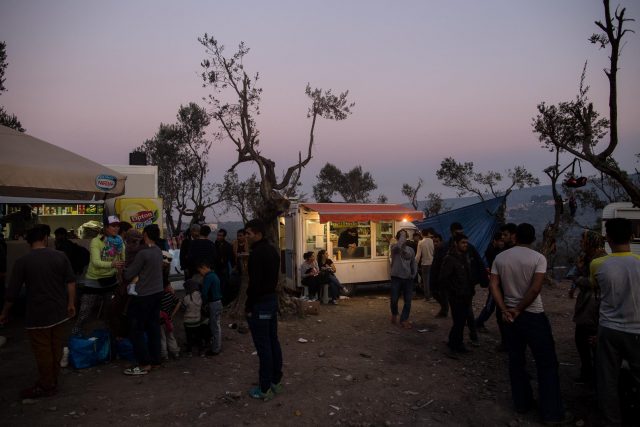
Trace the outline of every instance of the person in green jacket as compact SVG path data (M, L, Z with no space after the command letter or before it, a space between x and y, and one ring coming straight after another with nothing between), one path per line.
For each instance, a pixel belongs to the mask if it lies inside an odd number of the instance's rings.
M118 278L124 266L125 250L124 242L118 234L120 222L117 216L108 216L104 225L103 233L93 239L90 244L90 261L81 290L80 307L75 325L72 330L72 335L81 335L84 324L90 316L93 309L101 302L103 311L107 307L118 284Z

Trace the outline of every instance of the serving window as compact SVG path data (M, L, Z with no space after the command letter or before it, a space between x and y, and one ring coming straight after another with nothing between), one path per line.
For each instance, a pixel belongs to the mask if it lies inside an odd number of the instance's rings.
M376 241L376 256L388 256L391 240L393 237L393 223L389 221L382 221L375 224L376 234L375 243Z
M332 242L333 252L333 258L339 260L344 259L371 258L371 226L370 222L355 222L344 221L340 222L330 222L330 238Z

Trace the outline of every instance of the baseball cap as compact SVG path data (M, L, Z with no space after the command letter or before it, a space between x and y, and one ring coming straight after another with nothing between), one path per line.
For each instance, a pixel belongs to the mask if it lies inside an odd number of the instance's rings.
M114 215L109 215L111 216L108 216L105 222L105 225L119 225L121 221L120 220L118 217Z

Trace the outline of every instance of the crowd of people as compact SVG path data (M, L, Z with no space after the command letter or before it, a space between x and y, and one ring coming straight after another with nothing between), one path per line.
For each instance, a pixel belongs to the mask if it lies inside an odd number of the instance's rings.
M461 354L471 352L464 344L464 331L467 326L471 345L478 346L478 332L487 332L485 324L495 311L501 341L495 350L507 352L512 401L517 412L526 413L537 407L544 422L551 424L570 422L572 416L564 407L560 389L558 363L551 325L544 311L541 293L547 272L546 257L532 248L536 234L534 227L528 223L504 225L493 237L483 259L465 234L462 224L454 223L450 225L451 237L446 244L431 228L415 234L412 246L405 230L399 231L391 250L391 322L397 325L399 296L404 295L404 306L398 322L403 328L413 328L409 318L413 293L419 264L426 301L434 297L441 309L435 317L444 318L451 312L452 322L447 344L452 353ZM640 256L631 253L632 223L628 219L616 218L605 222L606 237L589 230L584 232L581 242L581 253L569 297L573 298L578 289L574 313L576 348L581 361L580 375L575 382L589 385L595 390L605 425L620 425L622 420L620 389L628 396L628 403L637 408L640 402ZM531 350L537 368L538 400L536 404L526 366L526 348ZM472 302L477 286L490 288L487 300L478 317L474 317ZM609 244L612 254L605 253L605 240Z
M158 226L149 224L141 233L112 215L105 219L103 232L91 241L88 255L74 247L62 230L56 230L55 250L48 246L49 228L39 224L25 233L32 250L16 261L7 288L0 323L5 323L23 285L27 291L25 324L38 365L39 378L35 385L21 392L23 399L55 395L65 337L65 323L75 317L72 334L81 336L86 322L97 305L108 314L109 328L116 340L130 338L137 363L123 371L127 375L145 375L161 364L162 358L179 357L181 351L174 334L176 313L182 309L187 352L215 356L222 351L220 319L225 298L233 298L229 293L239 269L246 268L249 277L245 313L259 360L259 385L248 392L253 398L269 400L282 391L282 352L277 334L279 253L265 238L265 226L260 220L249 221L233 243L226 242L226 230L218 230L215 242L209 239L211 227L194 225L182 246L180 260L185 273L185 298L178 298L168 282L168 253L163 252ZM486 332L485 324L495 311L501 342L497 350L507 352L512 401L516 411L524 414L537 406L543 421L552 424L571 420L561 397L558 363L551 325L544 311L541 293L547 272L547 258L532 248L537 233L531 224L506 224L496 233L482 258L458 222L450 225L451 236L447 243L431 228L410 237L404 229L398 232L390 248L391 266L391 322L407 329L414 328L410 318L414 287L420 275L426 301L434 300L441 307L436 317L445 318L451 313L452 323L447 344L453 355L469 353L463 336L467 327L471 345L478 345L478 332ZM626 376L636 383L631 399L640 402L640 257L631 253L632 226L629 220L618 218L606 221L606 237L588 230L583 233L577 271L569 297L575 298L575 345L581 361L580 375L576 382L594 386L605 422L614 426L621 423L620 386L622 365ZM316 298L326 283L331 303L337 303L342 285L335 275L336 267L325 251L305 253L300 272L303 285L309 288L309 298ZM536 364L539 397L536 404L526 367L526 348L530 349ZM490 290L482 311L475 318L472 303L477 285ZM85 261L88 265L82 281L80 297L76 299L76 281ZM239 254L249 252L247 265L237 261ZM612 253L607 255L603 248L607 241ZM400 295L405 303L399 311Z
M183 309L187 356L194 351L203 356L217 356L222 350L221 318L225 289L230 297L232 277L241 268L236 256L252 249L248 262L249 283L246 310L249 325L260 359L260 386L249 393L254 397L267 400L282 390L282 358L277 337L277 296L275 292L279 268L279 254L264 238L264 225L259 221L248 222L247 229L238 231L238 239L232 244L226 241L226 230L219 229L215 243L207 238L211 232L210 226L191 226L191 238L185 241L182 251L182 260L185 271L185 298L177 297L169 281L170 253L161 249L166 247L157 224L148 225L140 232L114 216L107 216L101 233L90 241L88 250L71 241L65 229L55 230L55 249L49 246L50 227L38 224L26 232L26 240L31 249L28 254L16 260L7 286L4 305L0 314L0 324L7 323L12 308L24 286L26 290L25 324L38 367L39 377L35 384L21 392L21 398L39 398L56 394L63 350L67 340L67 323L73 321L70 335L83 338L86 325L96 309L106 318L109 332L116 343L129 339L133 349L135 364L124 370L123 374L132 376L145 375L161 365L162 360L180 357L181 351L174 334L176 314Z

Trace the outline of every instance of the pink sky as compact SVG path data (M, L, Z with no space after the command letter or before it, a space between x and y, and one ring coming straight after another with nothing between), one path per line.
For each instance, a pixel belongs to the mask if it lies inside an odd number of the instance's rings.
M406 202L399 190L403 182L427 181L424 192L439 191L454 195L438 183L434 173L443 157L452 156L461 161L474 161L482 171L523 165L541 177L553 158L540 147L530 127L539 101L556 102L574 98L584 61L589 59L588 80L596 107L607 115L607 81L602 71L608 56L587 41L603 11L599 0L482 1L328 1L226 2L110 1L3 1L0 5L0 40L6 41L9 64L5 84L9 90L0 97L0 104L16 115L31 134L105 164L126 163L130 151L154 134L161 122L173 122L179 106L207 95L197 75L204 52L196 38L208 31L231 50L243 39L252 50L245 66L252 72L259 71L264 90L260 123L263 149L283 170L297 159L297 152L306 148L308 133L306 83L336 91L350 90L350 99L357 103L352 116L344 122L320 121L317 127L314 158L303 174L304 189L309 193L320 168L328 161L346 170L358 164L372 173L380 188L373 195L386 194L392 202ZM640 151L640 44L638 22L630 24L637 33L627 35L619 73L620 145L615 155L625 169L637 167L633 154ZM233 161L233 148L226 142L215 147L210 162L216 180ZM622 1L630 17L640 19L640 2Z

